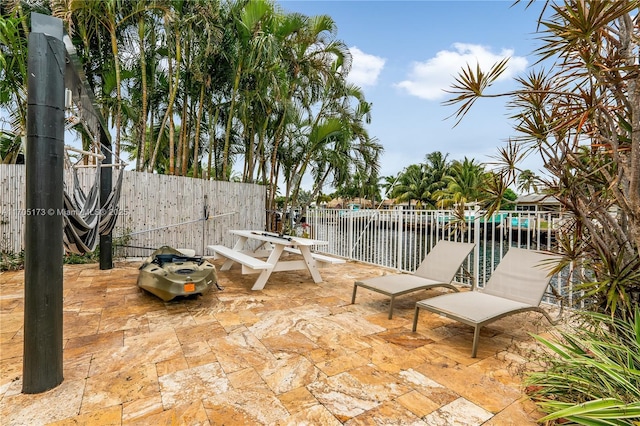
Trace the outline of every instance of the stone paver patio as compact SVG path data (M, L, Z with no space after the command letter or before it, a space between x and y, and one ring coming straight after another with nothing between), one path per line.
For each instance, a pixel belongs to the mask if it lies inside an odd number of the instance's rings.
M201 297L164 302L136 287L139 262L100 272L96 264L64 266L64 382L56 388L38 395L22 395L23 303L24 272L0 272L0 425L135 425L168 424L207 425L533 425L542 415L522 392L520 372L525 368L525 355L533 344L528 332L543 333L546 326L535 313L515 315L497 322L483 330L477 359L470 358L472 328L422 311L417 333L410 332L415 302L440 293L437 289L399 297L392 320L387 320L388 298L360 288L356 305L350 305L353 280L393 272L367 265L349 263L320 270L325 281L315 285L307 273L275 272L262 292L250 290L256 276L240 274L239 268L217 274L224 291L213 290Z

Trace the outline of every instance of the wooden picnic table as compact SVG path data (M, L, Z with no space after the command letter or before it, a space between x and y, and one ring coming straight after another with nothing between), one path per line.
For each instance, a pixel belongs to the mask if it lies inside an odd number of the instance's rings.
M315 246L328 245L327 241L313 239L287 235L281 235L270 232L250 230L233 230L229 232L239 237L232 249L221 245L211 245L206 248L213 250L215 259L226 259L222 266L221 271L229 270L234 263L242 264L242 274L260 274L251 289L256 290L263 289L272 272L300 270L307 270L316 284L323 281L317 268L330 264L344 263L345 260L312 252L311 248ZM303 259L293 260L284 260L281 255L286 252L300 254ZM261 242L257 248L251 249L247 244L251 239Z

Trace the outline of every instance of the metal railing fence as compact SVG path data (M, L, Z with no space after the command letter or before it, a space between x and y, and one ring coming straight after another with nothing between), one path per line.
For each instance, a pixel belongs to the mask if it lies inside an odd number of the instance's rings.
M394 269L403 272L413 272L426 255L439 240L475 242L476 246L457 274L455 281L466 285L483 287L510 246L535 250L554 251L563 215L558 212L529 212L501 211L485 218L480 212L469 210L465 212L464 217L459 217L450 210L407 210L398 208L390 210L353 210L321 209L309 210L305 218L312 237L330 242L328 246L318 247L324 252L348 259ZM570 305L574 295L570 271L566 270L556 275L552 281L552 285L557 293L567 297ZM545 301L553 303L555 298L546 297Z

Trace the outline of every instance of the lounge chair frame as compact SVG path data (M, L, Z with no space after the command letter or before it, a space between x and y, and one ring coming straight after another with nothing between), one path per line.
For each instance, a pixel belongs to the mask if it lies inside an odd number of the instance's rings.
M476 357L481 328L504 317L528 311L535 311L544 315L551 324L557 323L548 312L539 306L551 279L550 271L553 265L553 261L557 262L559 256L548 253L544 253L517 248L510 248L508 252L493 273L483 290L474 289L470 292L444 295L416 302L412 331L416 332L420 308L474 327L474 334L471 355L472 359ZM513 292L508 286L509 281L513 282L518 280L518 276L531 278L536 287L531 289L530 294L523 296ZM521 283L516 281L515 290L519 284L530 284L530 282Z
M464 260L475 246L475 243L464 243L441 240L430 251L413 274L392 274L355 281L353 291L351 303L354 305L358 287L362 287L369 290L377 292L390 297L388 319L392 319L393 311L396 297L413 292L436 287L443 287L451 289L457 292L460 291L451 282L460 268Z

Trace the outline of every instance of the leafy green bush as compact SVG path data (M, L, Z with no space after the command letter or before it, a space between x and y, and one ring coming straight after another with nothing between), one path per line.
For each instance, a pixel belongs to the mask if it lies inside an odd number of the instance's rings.
M577 316L578 322L567 331L560 331L557 341L552 341L536 335L537 340L550 350L542 356L543 370L529 375L526 381L527 391L533 400L546 412L551 413L539 421L554 421L565 424L600 425L640 425L640 310L636 306L633 318L625 320L594 312L582 312Z
M11 252L3 250L0 250L0 271L8 271L19 270L24 268L24 252L22 251L18 253Z
M95 248L97 249L93 252L84 254L67 253L64 255L63 264L80 264L95 263L99 261L99 248Z

